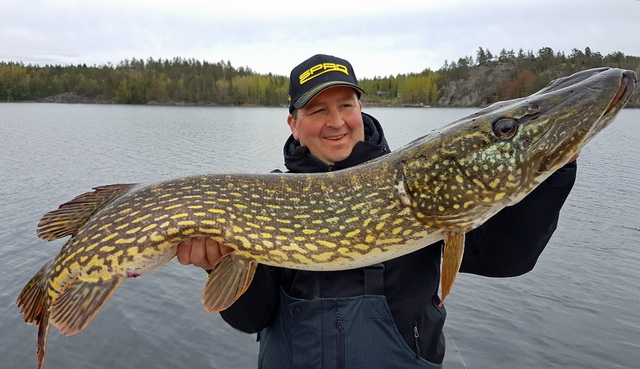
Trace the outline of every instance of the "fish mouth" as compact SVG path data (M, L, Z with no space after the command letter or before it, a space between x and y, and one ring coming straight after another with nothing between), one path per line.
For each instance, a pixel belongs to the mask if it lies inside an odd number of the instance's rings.
M625 71L622 76L620 86L618 90L613 97L602 115L604 116L608 115L610 112L618 109L625 105L632 92L634 91L637 81L637 77L634 72L629 71Z
M627 70L623 71L618 89L611 99L601 116L598 123L593 127L591 131L587 136L583 144L583 146L613 121L618 112L626 105L635 89L637 82L637 76L635 72Z
M626 105L635 89L637 82L637 76L635 72L627 70L623 70L620 76L618 88L610 99L609 103L600 116L590 129L579 142L575 142L571 148L567 148L566 152L562 155L555 158L546 160L537 171L539 174L553 170L562 166L582 148L594 137L611 123L621 109Z

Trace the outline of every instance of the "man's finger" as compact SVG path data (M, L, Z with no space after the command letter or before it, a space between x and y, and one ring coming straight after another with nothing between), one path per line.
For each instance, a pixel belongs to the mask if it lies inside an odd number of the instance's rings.
M176 255L179 263L183 265L187 265L192 263L190 262L191 244L191 239L187 239L180 242L177 248Z

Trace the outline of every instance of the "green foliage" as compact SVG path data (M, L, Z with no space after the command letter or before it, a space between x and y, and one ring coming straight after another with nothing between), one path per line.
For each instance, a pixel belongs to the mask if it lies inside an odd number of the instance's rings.
M364 79L360 81L360 84L367 93L363 96L363 100L372 105L380 104L385 105L435 105L438 98L438 73L427 70L419 74L399 75L395 77L376 77L372 79Z
M287 99L288 79L284 76L258 74L245 67L234 68L228 60L215 63L177 57L173 59L137 59L125 60L114 66L110 64L90 67L83 65L70 66L48 65L43 67L23 64L19 62L0 62L0 101L39 100L61 94L72 94L87 101L101 101L134 104L250 105L273 106L285 106ZM615 67L640 71L640 58L617 52L604 56L587 48L583 51L574 48L569 56L548 47L540 49L537 53L502 49L497 56L487 49L480 47L475 58L467 56L452 62L445 61L444 66L435 72L427 69L420 73L363 79L359 82L367 93L362 97L367 104L394 105L436 105L443 90L455 81L471 79L482 75L489 68L502 68L508 70L508 75L495 83L490 94L492 99L511 99L533 93L548 83L551 79L585 69L604 66ZM478 85L479 90L487 87Z
M443 67L434 72L427 70L418 74L401 75L361 80L361 85L367 92L363 99L369 104L392 105L436 105L445 88L458 81L475 81L474 89L486 92L487 99L476 103L480 105L500 100L507 100L532 94L545 86L553 79L590 68L607 66L635 70L640 73L640 57L626 56L620 52L615 52L603 57L600 53L594 53L587 47L584 52L576 49L568 56L547 47L541 49L536 53L529 51L525 52L521 49L517 52L504 49L496 56L489 50L479 47L475 61L470 55L453 62L445 61ZM484 77L492 71L501 69L507 71L501 78L488 80Z
M84 98L128 104L177 104L212 105L286 105L287 87L287 78L282 76L266 75L259 75L246 68L233 68L229 62L212 63L180 58L150 60L134 59L121 61L117 66L107 65L89 67L85 65L77 66L26 66L21 63L9 62L0 62L0 101L38 100L65 93L70 93Z
M530 50L526 52L520 49L517 53L511 50L502 49L496 58L489 50L479 47L475 63L472 57L460 58L457 63L445 61L444 66L438 70L438 88L441 90L455 81L472 79L475 77L478 82L475 87L479 90L490 90L487 86L482 85L483 80L482 76L491 70L508 70L507 75L500 80L490 81L496 85L491 87L493 96L485 101L488 103L499 100L507 100L532 94L545 86L552 80L559 77L569 75L582 70L599 67L611 67L634 70L640 74L640 57L625 55L621 52L616 52L603 56L587 47L583 52L574 48L569 56L561 52L555 52L549 47L542 48L536 53Z

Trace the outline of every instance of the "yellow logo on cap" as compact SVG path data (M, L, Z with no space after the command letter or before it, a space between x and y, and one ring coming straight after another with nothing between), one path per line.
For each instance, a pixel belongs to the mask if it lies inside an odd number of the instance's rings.
M312 79L325 73L331 72L335 71L345 73L343 74L349 75L347 67L343 65L335 63L321 63L311 68L304 72L299 76L300 84L301 85Z

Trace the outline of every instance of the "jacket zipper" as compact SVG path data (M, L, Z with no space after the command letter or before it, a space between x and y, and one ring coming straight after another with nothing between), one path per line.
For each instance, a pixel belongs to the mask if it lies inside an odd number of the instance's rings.
M419 337L420 336L419 333L417 325L418 324L414 322L413 332L414 334L415 346L416 354L416 358L420 358L420 354Z
M346 365L345 356L345 341L344 322L341 318L339 314L336 312L337 317L336 322L338 332L337 333L337 350L336 354L337 358L337 369L345 369Z

